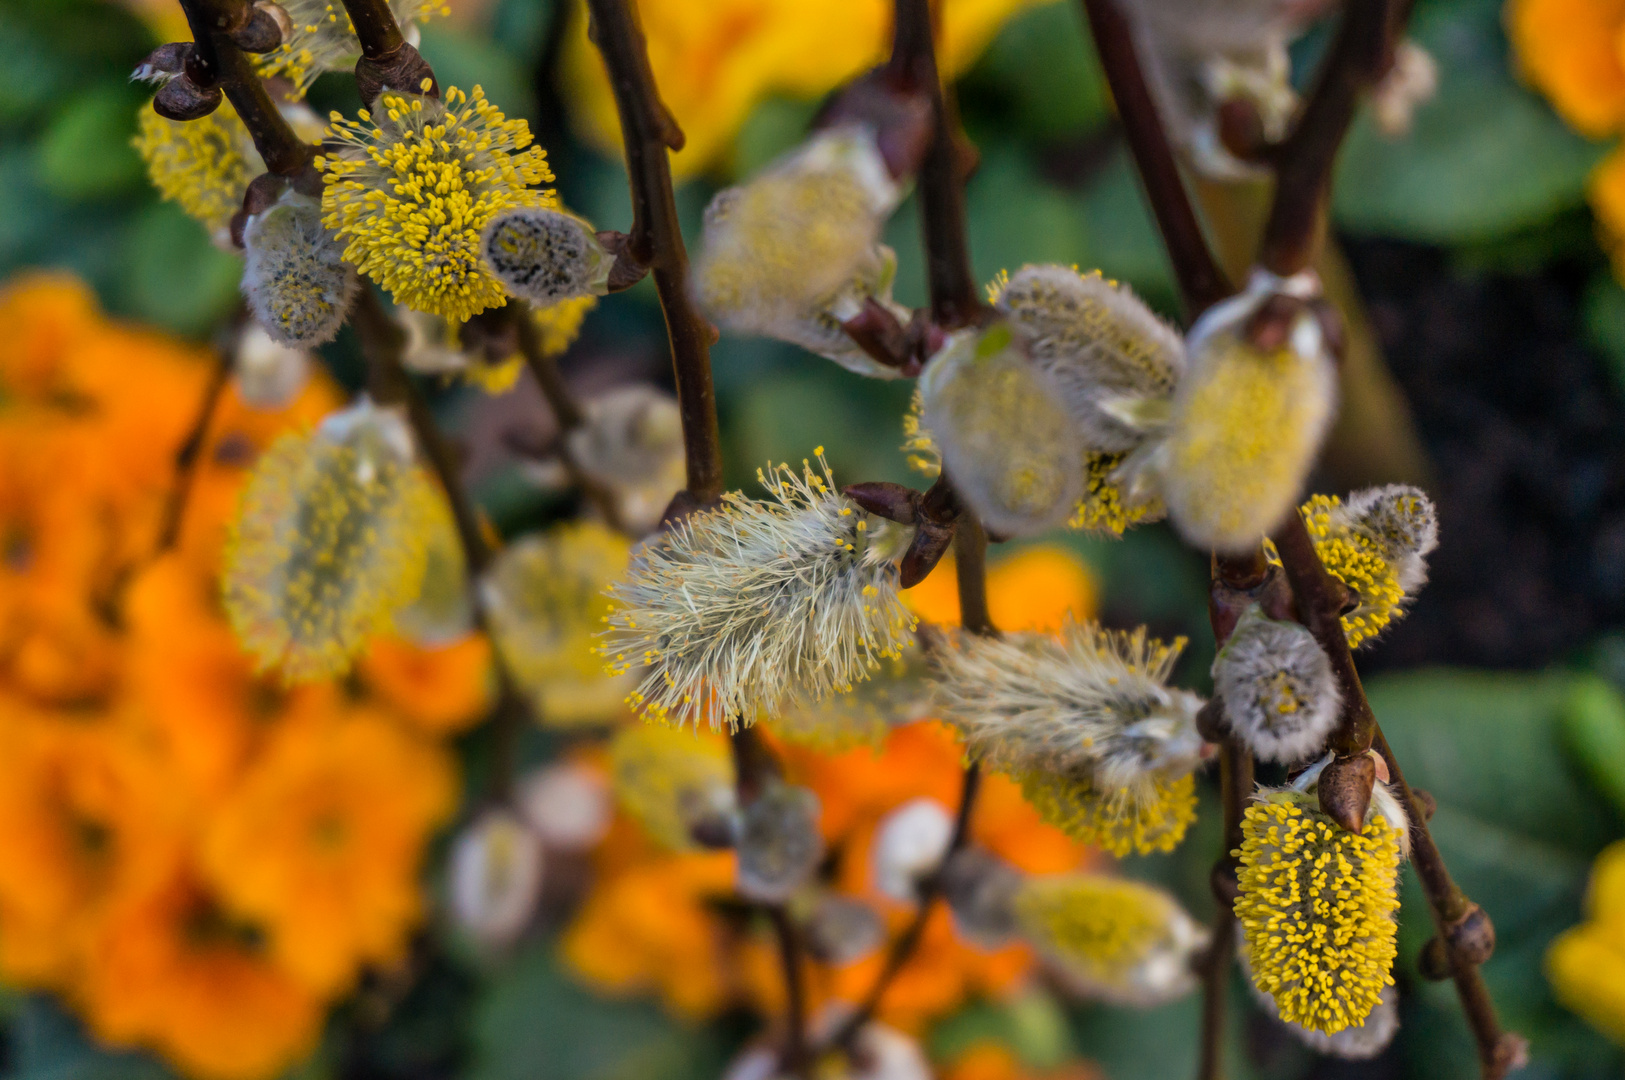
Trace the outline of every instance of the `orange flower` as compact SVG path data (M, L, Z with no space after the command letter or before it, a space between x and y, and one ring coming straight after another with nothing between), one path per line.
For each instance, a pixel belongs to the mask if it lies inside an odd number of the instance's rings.
M1025 1066L1011 1049L1000 1043L985 1040L974 1043L960 1054L941 1074L943 1080L1100 1080L1103 1075L1100 1070L1088 1062L1070 1061L1055 1069L1036 1071Z
M1615 133L1625 122L1625 0L1509 0L1506 10L1506 26L1524 77L1548 98L1561 116L1575 129L1594 138Z
M1058 631L1067 615L1078 621L1094 616L1098 594L1091 571L1080 557L1065 548L1048 545L1026 547L990 566L988 576L989 613L995 625L1004 630ZM924 621L944 625L959 625L958 591L953 558L949 555L923 582L901 594L909 608Z
M715 901L732 896L736 857L730 852L659 854L623 819L618 821L606 846L612 850L630 844L647 857L615 875L603 875L560 941L561 956L585 981L606 994L627 995L653 990L676 1015L694 1020L717 1014L738 1000L735 936L715 912Z
M437 647L419 646L402 638L386 637L375 639L358 667L369 689L419 732L431 736L455 735L475 725L488 711L492 697L490 645L483 635L473 634L457 642Z
M117 1045L147 1044L161 1051L189 1075L210 1080L267 1080L309 1054L320 1032L324 1009L308 990L268 961L250 929L231 922L189 871L181 871L102 925L91 947L87 975L79 991L92 1030L102 1040Z
M63 359L84 336L91 332L100 319L95 298L86 285L70 275L54 272L37 272L15 278L0 294L0 385L6 398L38 403L63 390Z
M695 175L717 161L758 101L778 92L801 98L819 97L884 59L890 45L891 5L887 0L845 0L833 5L797 0L641 0L637 5L657 86L685 135L684 149L672 157L678 177ZM568 46L563 69L573 91L565 96L577 108L576 123L585 138L608 151L621 147L614 104L600 57L588 41L584 18L577 18L577 31ZM941 69L952 78L968 68L1011 14L1042 0L945 0L941 4Z
M102 720L58 721L11 700L0 705L4 716L0 744L0 866L0 975L17 986L56 986L75 973L87 933L120 904L146 893L169 873L181 855L183 837L180 812L161 761Z
M457 793L453 765L442 749L413 739L373 710L355 708L342 713L322 713L282 723L208 827L201 854L205 878L229 908L265 925L273 958L309 988L325 995L348 987L361 963L387 963L400 957L407 934L422 913L416 878L427 833L453 810Z

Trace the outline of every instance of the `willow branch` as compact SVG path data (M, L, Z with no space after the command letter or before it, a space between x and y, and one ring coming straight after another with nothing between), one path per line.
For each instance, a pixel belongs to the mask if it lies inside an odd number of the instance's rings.
M602 55L609 74L623 136L634 218L626 249L631 259L651 267L670 342L685 446L688 495L699 505L716 500L723 490L722 460L709 352L716 333L696 307L690 292L688 260L678 221L667 153L683 146L683 135L659 98L648 58L646 42L628 0L588 0L592 38Z
M233 369L235 345L222 344L218 349L193 422L186 436L175 452L175 475L163 508L155 553L161 554L172 549L178 541L185 510L195 479L201 455L209 429Z
M1341 23L1312 90L1291 132L1272 155L1276 176L1276 191L1262 237L1259 260L1266 269L1285 277L1308 267L1317 243L1336 155L1350 127L1361 92L1376 84L1390 64L1394 24L1398 23L1394 0L1347 0Z
M1115 0L1082 0L1105 75L1112 92L1139 175L1174 270L1188 320L1235 292L1209 247L1139 63L1131 28Z
M586 473L582 468L570 444L569 435L586 424L586 416L582 406L576 401L564 379L555 358L545 349L527 305L520 301L509 301L515 309L513 317L522 354L554 416L559 432L559 455L573 486L592 503L608 527L623 533L627 532L615 492Z
M208 85L219 85L248 130L269 172L290 180L313 180L315 147L301 142L269 95L246 55L230 40L229 33L247 21L250 9L245 0L180 0L194 37L194 66L187 69Z
M343 0L343 4L354 28L356 36L362 47L363 56L374 61L388 61L407 43L386 0Z
M369 392L380 402L405 407L412 432L447 496L467 569L470 605L476 629L492 640L492 661L498 688L498 699L492 714L492 749L490 797L497 802L508 800L517 768L519 733L530 709L490 631L489 620L480 586L480 577L490 566L494 553L483 532L476 508L461 479L456 453L442 435L423 394L402 363L406 334L386 313L370 286L363 286L350 315L366 361Z

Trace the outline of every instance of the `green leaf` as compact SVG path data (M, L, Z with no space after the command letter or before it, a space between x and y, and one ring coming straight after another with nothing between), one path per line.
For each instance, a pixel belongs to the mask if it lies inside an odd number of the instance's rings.
M732 168L733 174L741 178L750 176L804 140L809 124L819 109L819 102L779 97L771 97L760 102L751 112L734 141Z
M1110 118L1109 93L1079 5L1051 2L1024 12L1007 23L967 78L967 99L972 93L990 96L1002 107L997 111L1004 130L1032 139L1049 142L1078 137L1100 126Z
M241 258L214 248L202 227L171 203L161 203L141 212L127 241L124 253L124 271L110 300L117 309L180 334L201 335L227 314L236 300L241 274Z
M536 105L526 69L511 53L493 42L467 33L441 20L432 20L422 28L421 53L435 70L436 77L442 89L454 86L470 93L476 84L482 87L487 99L507 116L532 118L536 117Z
M1583 323L1586 339L1602 356L1616 392L1625 393L1625 290L1610 272L1598 272L1588 285L1583 302Z
M469 1080L709 1080L722 1070L724 1049L712 1034L681 1029L648 1003L605 1001L569 981L552 960L552 943L538 942L513 959L507 970L489 986L476 1006L472 1032L473 1052Z
M1593 677L1577 679L1564 702L1562 712L1563 730L1567 745L1598 791L1611 800L1618 810L1625 813L1625 699L1604 679Z
M77 1020L47 996L30 996L20 1009L10 1028L10 1080L172 1080L172 1074L152 1058L134 1053L114 1053L103 1050L91 1040Z
M37 172L42 189L67 201L105 198L137 188L143 181L143 164L130 142L136 131L137 112L146 96L123 84L103 84L75 97L59 112L45 132L37 152Z
M1496 5L1465 0L1427 5L1419 12L1411 35L1435 56L1439 73L1438 96L1417 108L1411 133L1391 142L1376 129L1368 110L1359 117L1339 159L1334 190L1334 212L1339 224L1351 230L1444 244L1475 242L1540 223L1582 202L1587 174L1607 149L1570 131L1542 100L1516 83L1508 71Z
M1089 232L1076 194L1062 190L1041 177L1019 145L1008 140L984 144L981 163L966 192L970 251L979 283L989 281L999 270L1015 271L1026 263L1076 263L1088 249Z

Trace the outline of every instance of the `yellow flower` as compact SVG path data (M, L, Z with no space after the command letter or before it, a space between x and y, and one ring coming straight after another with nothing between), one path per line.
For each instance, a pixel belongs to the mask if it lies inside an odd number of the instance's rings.
M354 709L301 719L277 730L240 785L209 822L201 853L204 876L231 909L265 925L271 957L311 990L325 995L347 988L361 963L387 963L398 959L423 907L416 880L424 843L431 829L452 811L456 799L455 769L444 751L410 737L376 711Z
M139 118L139 133L133 143L146 163L150 180L164 198L178 203L184 211L212 232L225 228L240 206L249 181L265 170L248 131L229 102L223 99L217 110L197 120L178 122L159 116L148 103L142 106Z
M652 838L672 851L694 850L699 846L691 832L692 826L724 818L734 810L735 773L726 738L710 732L683 732L656 724L633 724L618 730L611 744L611 768L613 788L618 804L637 821Z
M1617 0L1509 0L1505 13L1506 24L1522 75L1549 99L1562 117L1573 127L1592 138L1613 134L1625 121L1625 4Z
M376 114L363 109L360 124L333 114L328 136L341 148L316 160L325 173L324 223L348 242L344 257L407 306L461 321L480 311L506 304L504 288L480 260L480 232L497 213L519 206L557 206L554 192L532 187L554 179L541 148L534 146L525 120L510 119L486 101L479 85L469 95L450 87L442 100L387 91L377 101Z
M1394 828L1382 813L1371 814L1361 834L1347 832L1319 810L1315 795L1282 790L1265 796L1249 806L1244 817L1238 876L1240 890L1235 905L1255 985L1275 999L1283 1020L1329 1034L1360 1025L1378 1004L1383 987L1392 983L1391 969L1396 950L1397 872L1402 848Z
M1166 515L1166 507L1159 498L1135 499L1130 497L1113 475L1128 455L1121 453L1091 452L1084 455L1085 491L1068 523L1069 527L1096 534L1120 537L1132 526L1158 520Z
M1618 841L1603 851L1596 861L1586 895L1586 921L1564 932L1552 944L1546 956L1546 973L1559 1000L1617 1042L1625 1044L1625 841Z
M695 175L717 162L757 102L776 93L802 98L819 97L884 59L890 47L891 7L889 0L843 0L835 5L798 0L642 0L637 5L657 86L685 135L685 149L673 156L673 168L679 177ZM622 146L613 99L600 57L586 36L586 19L580 18L564 59L564 75L572 91L565 96L577 110L573 121L587 140L610 152ZM946 77L955 78L970 66L1008 17L1042 0L947 0L940 4L940 67Z

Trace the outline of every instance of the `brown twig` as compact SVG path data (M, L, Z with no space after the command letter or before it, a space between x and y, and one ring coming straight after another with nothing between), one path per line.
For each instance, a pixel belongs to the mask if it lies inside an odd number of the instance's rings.
M1348 0L1337 32L1311 92L1291 132L1272 155L1277 185L1260 246L1259 264L1278 275L1288 276L1308 267L1318 243L1334 160L1352 121L1360 94L1379 80L1389 65L1396 24L1394 0Z
M388 60L407 43L386 0L342 0L366 58L376 61Z
M230 31L246 22L250 10L245 0L180 0L194 37L194 64L188 68L209 85L219 85L248 130L267 169L276 175L308 185L314 177L315 147L301 142L272 100L249 60L228 36Z
M786 988L786 1028L783 1065L793 1075L805 1075L810 1064L807 1054L803 951L797 931L783 904L768 905L768 916L773 925L779 946L780 957Z
M516 300L510 302L521 352L554 416L559 432L559 456L573 485L590 500L608 527L624 534L626 528L615 492L586 473L569 445L569 435L586 424L585 411L570 392L554 357L545 349L527 304Z
M588 0L592 35L608 70L623 134L634 219L627 241L627 256L651 268L670 340L686 455L688 495L699 505L716 500L723 489L722 461L709 354L716 332L700 313L690 295L688 261L678 221L667 153L684 145L682 133L660 100L647 55L646 42L628 0Z
M470 603L476 629L491 638L489 622L478 579L491 564L495 553L487 541L474 504L462 481L456 455L439 430L426 399L401 362L406 333L387 315L370 285L364 285L352 310L351 321L356 330L366 362L369 392L381 403L403 405L416 438L448 499L467 568ZM492 737L489 796L493 802L507 802L517 770L519 733L531 709L493 638L492 659L499 695L491 715Z
M199 462L212 421L234 366L234 345L224 342L219 345L193 422L185 438L175 452L175 475L163 508L155 551L160 555L172 549L178 541L186 507L198 469Z
M1176 276L1188 320L1235 292L1208 246L1139 63L1130 25L1114 0L1082 0L1105 74L1122 120L1124 131Z

